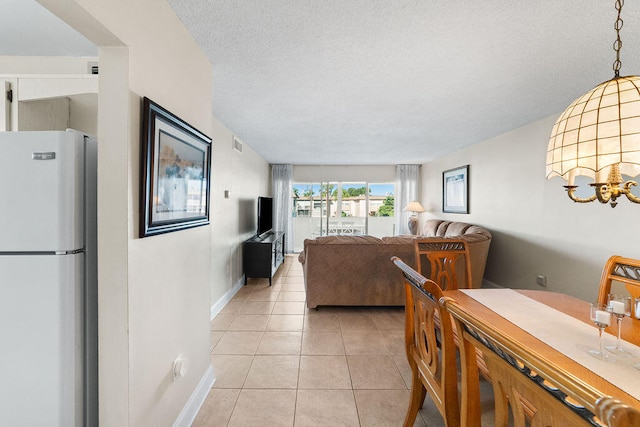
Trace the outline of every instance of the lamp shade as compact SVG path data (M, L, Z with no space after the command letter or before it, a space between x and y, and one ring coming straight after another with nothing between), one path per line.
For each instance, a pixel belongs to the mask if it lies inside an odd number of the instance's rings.
M425 210L422 206L418 201L412 201L402 210L405 211L414 212L418 213L421 212L425 212Z
M572 185L573 177L579 175L591 177L597 182L603 182L612 165L619 164L620 172L631 177L640 175L640 76L625 76L612 79L599 85L589 92L574 101L560 116L553 127L548 146L546 165L546 173L547 179L560 175Z

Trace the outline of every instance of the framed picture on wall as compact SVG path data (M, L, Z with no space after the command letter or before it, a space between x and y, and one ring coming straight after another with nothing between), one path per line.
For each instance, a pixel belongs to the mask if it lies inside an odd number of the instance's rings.
M143 101L143 117L141 165L142 174L140 204L140 238L209 224L209 195L210 183L211 139L162 107L145 97Z
M469 169L469 164L458 168L448 170L443 172L443 207L442 211L446 213L469 213L468 197L469 183L468 177Z

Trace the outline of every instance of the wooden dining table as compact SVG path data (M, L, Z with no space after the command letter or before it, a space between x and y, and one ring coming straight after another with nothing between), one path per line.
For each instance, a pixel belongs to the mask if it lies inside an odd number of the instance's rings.
M444 291L445 297L451 298L463 310L484 323L497 332L519 343L528 351L560 370L568 373L591 387L603 396L610 396L617 399L626 404L640 410L640 400L620 388L615 384L605 379L596 373L537 338L478 301L461 290ZM568 295L547 291L517 290L518 293L532 299L592 326L594 339L593 346L597 346L598 333L594 324L590 319L590 303ZM621 336L623 340L636 345L640 345L640 321L631 317L625 317L622 322ZM617 336L617 324L612 320L612 324L605 331ZM640 370L634 370L638 376L637 384L640 391ZM611 363L611 369L616 369L616 363ZM555 326L550 324L550 328Z

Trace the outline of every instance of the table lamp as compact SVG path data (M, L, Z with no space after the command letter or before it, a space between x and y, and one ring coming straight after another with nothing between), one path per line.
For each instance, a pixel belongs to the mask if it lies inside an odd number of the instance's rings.
M417 214L426 211L418 201L413 201L406 205L403 211L413 212L409 218L408 225L409 230L412 235L416 235L418 226L418 219Z

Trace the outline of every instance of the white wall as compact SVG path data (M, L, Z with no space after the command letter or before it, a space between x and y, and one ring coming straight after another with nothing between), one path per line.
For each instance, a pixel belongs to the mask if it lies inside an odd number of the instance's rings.
M210 280L211 296L211 305L213 305L236 284L242 279L242 242L256 233L257 196L270 194L269 178L270 174L269 164L253 151L247 144L243 144L243 152L239 153L232 148L233 133L215 118L212 133L215 144L212 161L212 171L214 178L212 182L212 232L211 237L212 271ZM230 198L224 198L225 189L230 191Z
M395 182L396 176L396 165L362 166L353 165L335 166L318 166L294 165L293 172L293 176L294 182L299 182L303 183L308 182L336 181L349 182L360 182L365 181L373 183Z
M165 1L149 0L118 0L107 2L96 0L38 0L45 6L100 47L98 130L99 148L99 260L100 424L104 426L171 426L184 409L194 404L190 399L210 372L209 327L211 303L231 287L232 278L225 267L231 263L229 247L237 247L243 236L238 230L241 216L241 198L254 198L268 186L268 165L250 151L238 159L225 147L230 145L230 132L214 120L212 112L212 67ZM145 238L139 238L141 99L144 95L151 99L213 138L211 188L211 225ZM172 362L180 354L190 359L187 375L174 382L172 376ZM224 199L222 189L230 189L237 199Z
M545 289L536 285L536 275L545 275L548 279L548 290L567 293L589 301L595 300L601 272L607 258L615 254L640 259L640 248L637 244L637 238L640 234L640 224L637 220L640 207L622 199L615 209L599 203L578 204L569 200L563 187L564 181L557 177L547 182L545 175L546 149L552 126L558 116L554 115L423 165L422 170L424 207L428 212L420 216L421 222L432 217L484 225L494 234L484 279L505 287L532 289ZM466 164L470 165L469 214L445 214L441 213L442 193L442 171Z

